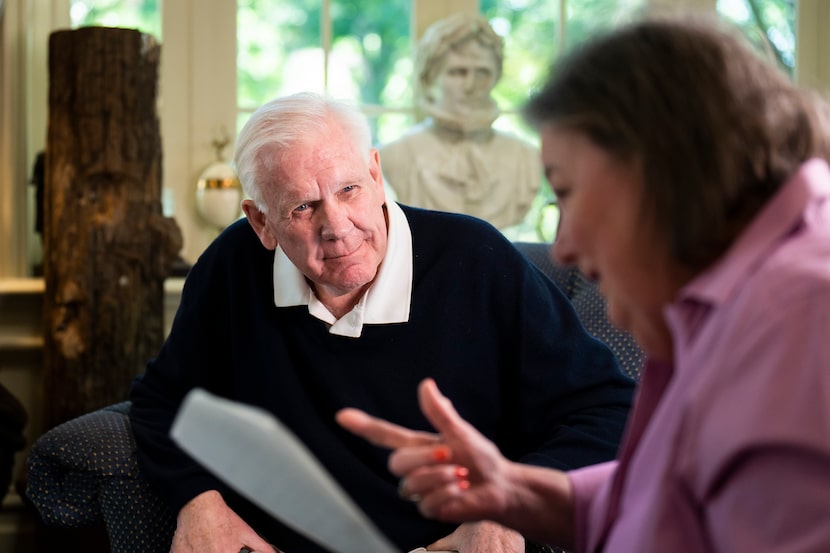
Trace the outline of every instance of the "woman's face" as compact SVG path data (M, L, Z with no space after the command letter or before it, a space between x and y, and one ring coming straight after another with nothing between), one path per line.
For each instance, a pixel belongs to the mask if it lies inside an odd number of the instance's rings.
M551 125L543 128L541 134L541 153L547 179L558 200L560 211L559 229L553 250L555 259L561 263L577 265L583 274L596 282L608 305L608 316L617 326L630 332L651 357L670 361L672 349L670 336L663 317L663 307L673 299L681 283L667 256L666 240L651 229L642 212L642 177L639 163L623 161L594 144L585 134Z

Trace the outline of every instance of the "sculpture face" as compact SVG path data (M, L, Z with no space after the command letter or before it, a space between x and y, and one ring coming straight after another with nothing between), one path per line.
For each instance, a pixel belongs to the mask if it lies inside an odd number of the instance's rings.
M490 93L497 81L498 70L495 57L491 49L483 45L477 40L471 39L448 51L442 62L442 66L430 90L430 94L434 107L443 113L465 118L484 110L492 110L492 101Z

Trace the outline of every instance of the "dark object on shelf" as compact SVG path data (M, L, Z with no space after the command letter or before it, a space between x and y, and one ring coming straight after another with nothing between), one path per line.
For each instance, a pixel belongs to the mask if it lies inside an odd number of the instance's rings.
M28 420L28 415L22 403L8 390L0 383L0 504L2 502L9 490L13 475L15 453L23 449L25 442L23 430Z

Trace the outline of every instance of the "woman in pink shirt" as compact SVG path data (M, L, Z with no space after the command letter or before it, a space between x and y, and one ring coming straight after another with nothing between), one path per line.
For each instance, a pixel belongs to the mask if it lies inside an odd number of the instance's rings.
M528 103L525 113L540 131L545 174L560 203L561 221L553 252L559 262L574 264L600 284L612 321L634 334L649 356L618 461L566 473L511 462L456 413L431 380L419 388L422 409L437 431L435 435L416 433L351 409L338 414L339 423L379 445L395 449L388 464L401 479L401 493L417 502L423 515L449 521L489 519L517 529L528 538L578 551L615 553L684 552L823 553L830 551L830 167L830 111L819 97L795 86L789 78L754 52L737 32L711 20L676 17L640 21L591 40L557 64L547 84Z

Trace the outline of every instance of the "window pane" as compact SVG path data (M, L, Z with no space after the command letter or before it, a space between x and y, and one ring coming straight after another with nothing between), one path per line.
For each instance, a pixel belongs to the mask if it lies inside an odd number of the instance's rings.
M558 14L558 2L553 0L481 0L481 12L489 21L495 32L504 39L504 55L503 74L492 94L500 107L504 110L517 110L527 98L527 94L545 75L552 59L557 55L557 30L555 22Z
M324 91L324 62L320 30L321 0L239 0L237 14L237 61L238 103L241 109L249 112L274 97L302 90Z
M397 63L410 55L410 0L332 0L331 10L332 30L332 48L328 71L328 91L334 96L352 99L364 105L381 105L389 107L408 107L411 103L411 62Z
M241 0L238 4L237 34L238 46L238 102L242 111L249 111L275 97L303 90L326 92L336 97L351 99L367 105L406 106L411 100L408 82L412 64L397 62L409 54L409 0L299 0ZM331 37L329 51L325 39Z
M646 4L645 0L481 0L481 12L488 19L496 32L504 38L505 44L503 77L492 93L503 110L515 110L526 100L528 92L543 80L562 43L569 47L580 42L599 29L617 24L635 13ZM561 2L564 2L566 16L565 37L560 37Z
M648 5L649 0L568 0L566 14L567 19L565 44L570 47L581 42L596 32L621 24L641 14L641 10Z
M384 144L393 140L400 136L415 123L414 117L411 110L406 110L397 111L385 111L375 115L370 112L368 116L373 129L373 134L376 144Z
M71 0L70 9L71 24L73 28L95 25L111 27L134 28L154 36L157 40L161 40L161 0Z
M739 25L757 48L766 53L783 69L790 75L794 75L795 63L795 32L796 0L717 0L717 10L728 19Z

